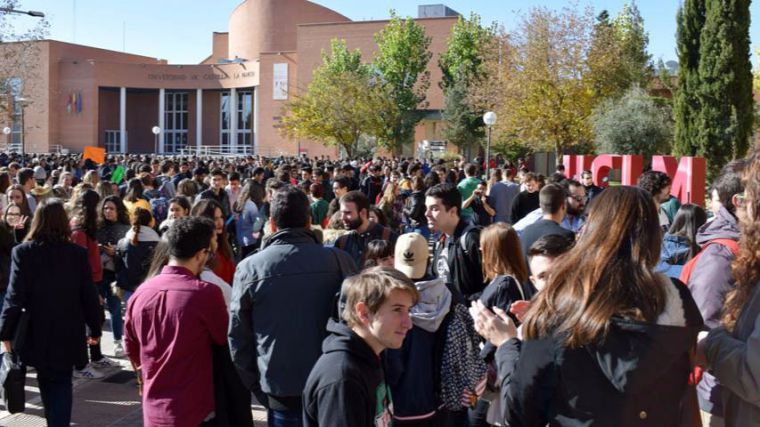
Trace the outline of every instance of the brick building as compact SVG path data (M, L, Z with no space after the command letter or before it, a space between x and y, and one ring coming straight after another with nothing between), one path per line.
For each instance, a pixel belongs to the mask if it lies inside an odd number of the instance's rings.
M337 155L337 150L311 141L286 139L276 131L283 103L310 82L313 70L321 64L321 50L329 48L332 38L344 39L350 49L359 48L365 60L370 62L377 48L373 37L388 21L352 21L339 13L305 0L245 0L232 11L227 32L214 32L212 53L200 64L170 64L160 59L49 40L35 42L35 63L28 65L36 70L33 82L11 76L9 87L28 102L23 111L24 144L26 152L48 152L59 148L80 153L85 146L103 146L110 152L144 153L148 152L177 153L184 149L190 149L271 155L305 153L309 155ZM455 13L445 6L421 6L418 22L432 39L430 48L434 55L428 66L431 76L426 119L417 128L416 141L440 139L443 96L437 84L442 75L436 63L457 18ZM0 134L9 143L21 143L21 104L12 107L13 114L0 117L0 128L11 127L13 132L7 136ZM20 44L3 43L0 49L18 49ZM161 130L156 136L152 130L156 126Z

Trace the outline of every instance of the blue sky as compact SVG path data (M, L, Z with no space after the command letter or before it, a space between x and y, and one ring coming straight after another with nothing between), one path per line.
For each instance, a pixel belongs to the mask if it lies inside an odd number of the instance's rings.
M21 8L45 12L51 25L49 38L87 45L166 59L173 63L198 63L211 53L211 31L226 31L230 12L242 0L21 0ZM416 16L418 4L443 3L464 15L476 12L487 22L495 21L511 29L519 20L520 13L538 5L558 10L568 4L568 0L436 0L423 1L413 0L316 0L314 2L332 9L354 20L383 19L388 18L390 9L395 9L403 16ZM654 59L675 60L675 16L681 0L640 0L637 2L650 37L649 50ZM623 6L625 0L587 0L578 2L580 7L592 6L596 12L606 9L614 16ZM760 2L754 1L751 7L754 21L751 29L752 49L760 42ZM21 25L35 18L14 15L14 23Z

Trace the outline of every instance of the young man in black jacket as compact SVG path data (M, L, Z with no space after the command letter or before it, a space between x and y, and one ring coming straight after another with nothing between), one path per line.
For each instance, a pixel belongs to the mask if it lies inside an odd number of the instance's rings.
M426 191L426 217L431 231L439 231L443 234L436 243L433 261L431 268L434 275L443 279L463 297L469 300L477 299L485 286L481 265L480 246L480 228L475 226L468 220L460 218L462 199L457 187L451 184L437 184Z
M381 363L381 354L386 348L400 349L407 332L413 327L409 312L418 300L418 293L413 283L403 273L390 268L376 267L349 278L344 283L342 291L346 303L342 313L344 324L331 319L327 327L330 334L323 343L323 352L307 379L303 395L303 427L322 426L341 426L352 427L390 424L392 416L392 401Z

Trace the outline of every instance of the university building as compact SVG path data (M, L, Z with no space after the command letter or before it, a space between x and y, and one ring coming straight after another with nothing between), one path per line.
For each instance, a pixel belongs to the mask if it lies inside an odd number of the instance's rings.
M244 0L230 15L228 32L214 32L212 53L200 64L171 64L155 58L50 40L34 42L34 61L25 65L33 68L33 73L17 73L34 77L11 76L8 82L13 96L8 96L10 114L0 115L0 128L11 127L10 135L0 134L0 145L11 144L16 148L23 139L25 152L82 151L84 146L101 146L111 153L178 153L192 148L195 152L276 155L338 155L337 149L313 141L290 139L277 132L283 104L309 84L314 69L321 65L321 51L330 49L331 39L344 39L350 49L359 48L365 61L371 61L377 49L373 38L389 21L352 21L339 13L305 0ZM437 64L458 15L443 5L419 6L418 22L432 39L430 50L434 54L428 66L431 78L426 116L416 129L415 142L440 140L443 95L438 85L442 74ZM3 43L0 49L17 49L21 44ZM415 147L407 147L408 155Z

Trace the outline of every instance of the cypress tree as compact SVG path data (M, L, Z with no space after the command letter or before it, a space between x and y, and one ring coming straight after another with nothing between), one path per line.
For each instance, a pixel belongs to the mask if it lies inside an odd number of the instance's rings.
M696 90L699 84L699 77L698 70L700 55L700 35L705 19L705 0L685 0L678 12L677 19L677 46L679 63L678 74L678 83L674 98L675 133L673 147L675 155L679 156L690 155L695 155L697 151L697 139L699 104L696 94Z
M732 154L734 159L744 157L749 147L754 121L753 75L752 71L749 30L750 26L750 6L751 0L736 0L729 3L734 7L732 21L734 32L730 39L736 47L734 51L732 68L736 74L734 81L735 86L731 92L733 96L732 103L736 111L736 134L734 140Z
M705 5L705 21L700 37L700 50L698 70L699 82L696 93L700 107L698 118L697 145L697 153L708 158L708 168L710 176L716 176L721 167L732 158L743 155L746 151L752 122L751 66L749 64L749 2L745 0L706 0Z

